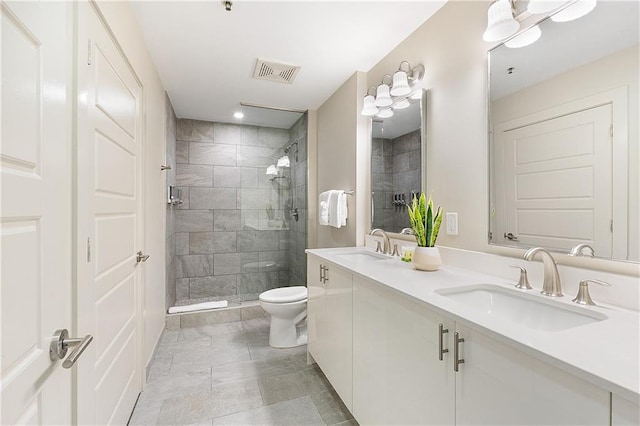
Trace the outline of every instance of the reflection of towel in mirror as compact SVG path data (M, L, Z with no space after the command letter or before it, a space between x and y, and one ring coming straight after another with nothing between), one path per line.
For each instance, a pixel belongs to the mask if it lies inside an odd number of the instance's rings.
M340 190L331 190L329 197L329 225L338 228L346 226L347 212L346 195L344 191Z
M332 191L324 191L319 196L319 205L318 203L319 209L318 216L320 225L329 225L329 196Z

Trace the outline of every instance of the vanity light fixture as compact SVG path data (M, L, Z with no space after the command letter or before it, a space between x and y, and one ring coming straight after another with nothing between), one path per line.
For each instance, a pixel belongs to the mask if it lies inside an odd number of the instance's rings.
M240 119L244 118L244 113L241 111L235 111L233 115L235 119Z
M538 40L541 36L542 32L538 25L532 27L519 34L515 37L505 42L505 46L509 48L519 48L527 46L532 44Z
M370 87L363 101L363 106L361 114L365 116L372 116L376 115L379 111L375 103L375 96L370 93L372 89L375 91L375 87Z
M488 10L488 25L483 35L483 39L488 42L493 42L505 39L517 33L520 28L520 23L515 19L513 14L514 10L514 0L495 0L490 6Z
M577 19L586 15L592 11L596 6L598 0L577 0L562 10L556 13L550 17L552 21L557 22L568 22Z
M395 110L408 106L401 102L402 98L410 94L416 84L424 78L425 70L424 66L420 64L412 68L408 61L402 61L392 78L389 74L384 75L380 86L369 88L363 100L363 106L360 114L367 116L375 116L382 117L381 114L386 118L394 115L391 110L381 112L380 109L392 106ZM421 94L413 94L412 99L420 99ZM372 95L372 89L374 89L376 94ZM413 98L413 96L418 96L418 98Z
M389 85L385 82L385 78L391 79L390 75L385 75L382 80L382 82L377 88L374 104L377 107L385 107L390 106L393 102L390 95L390 89Z

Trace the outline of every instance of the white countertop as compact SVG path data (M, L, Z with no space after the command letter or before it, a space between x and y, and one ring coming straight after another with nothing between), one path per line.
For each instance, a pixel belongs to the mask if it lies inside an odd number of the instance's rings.
M436 290L478 284L491 284L512 289L514 282L483 273L448 265L442 265L439 271L431 272L417 271L411 265L394 258L387 260L371 260L361 257L346 257L339 254L356 250L371 251L365 248L346 247L306 250L310 254L315 255L349 270L356 275L373 280L401 294L423 303L440 314L484 333L519 350L580 377L598 386L637 403L640 396L640 316L637 312L606 305L580 307L607 315L608 319L559 331L540 331L517 325L471 308L435 292ZM539 287L527 292L554 303L576 306L568 295L557 299L539 295Z

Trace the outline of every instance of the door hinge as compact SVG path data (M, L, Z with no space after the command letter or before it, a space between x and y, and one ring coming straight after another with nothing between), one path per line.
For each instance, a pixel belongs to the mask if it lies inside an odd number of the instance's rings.
M90 238L88 238L87 241L87 262L90 262L91 260L91 245Z
M91 65L92 61L92 43L90 39L88 41L88 47L87 60L87 64L90 65Z

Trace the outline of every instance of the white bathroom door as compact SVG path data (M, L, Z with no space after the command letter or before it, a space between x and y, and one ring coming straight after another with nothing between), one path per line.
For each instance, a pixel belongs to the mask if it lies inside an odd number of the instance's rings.
M505 233L512 233L521 244L567 250L579 243L591 244L598 256L611 257L613 237L611 228L612 212L612 139L610 130L612 123L612 105L606 104L527 125L503 132L497 135L498 148L503 150L503 169Z
M130 63L94 2L80 3L79 56L78 70L80 91L87 103L79 108L78 169L78 216L85 221L78 225L78 245L86 249L79 252L78 325L82 333L95 335L95 342L87 354L91 362L81 365L78 386L78 420L80 424L126 424L142 386L141 350L142 346L141 295L141 271L144 265L137 262L136 252L141 249L141 189L142 87Z
M2 2L0 3L1 27L1 82L0 197L1 273L0 312L0 424L72 424L72 369L63 369L61 361L51 361L49 354L50 339L56 329L67 328L72 333L71 303L72 299L71 124L68 93L71 64L71 39L67 31L71 24L70 5L64 2ZM87 360L80 357L78 364Z

